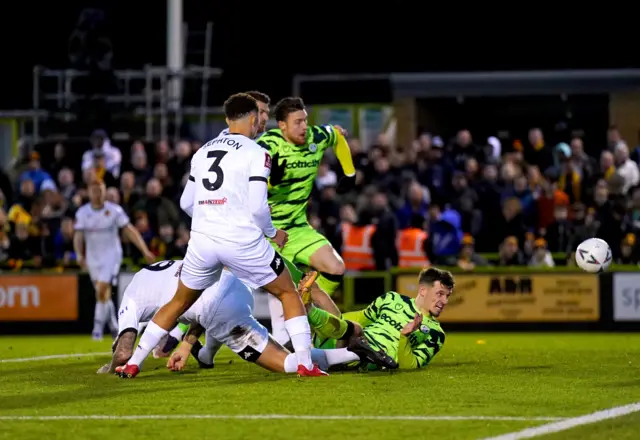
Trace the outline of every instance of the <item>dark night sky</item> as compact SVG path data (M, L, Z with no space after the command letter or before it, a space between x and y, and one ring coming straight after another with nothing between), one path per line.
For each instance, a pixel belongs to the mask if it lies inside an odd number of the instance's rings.
M203 25L208 19L215 22L213 63L226 71L214 100L221 100L230 93L254 87L278 97L289 94L293 73L486 70L561 68L634 67L640 65L636 56L598 56L598 48L582 34L572 39L571 32L545 32L543 28L530 30L523 23L521 28L498 22L481 25L449 22L445 14L438 22L408 20L415 12L406 9L387 18L387 11L360 9L372 17L345 17L338 26L333 11L327 4L298 4L294 22L278 16L280 9L273 4L258 4L268 11L256 17L235 19L243 11L229 9L229 4L208 0L185 0L185 18L193 28ZM4 25L1 30L3 65L0 100L0 108L29 107L31 98L32 65L39 64L52 68L67 68L67 41L83 7L102 7L107 14L117 68L136 68L148 63L160 65L165 63L166 6L163 0L137 0L37 2L33 0L23 0L3 6ZM489 38L488 29L497 30L497 38ZM602 42L604 31L599 35L591 35ZM330 13L318 9L319 5L325 6ZM384 13L386 22L380 21ZM310 20L317 15L316 23Z

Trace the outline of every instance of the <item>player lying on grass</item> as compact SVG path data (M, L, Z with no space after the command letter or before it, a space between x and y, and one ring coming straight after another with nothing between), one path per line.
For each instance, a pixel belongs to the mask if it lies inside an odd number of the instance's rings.
M334 148L345 175L339 182L338 193L345 192L354 187L356 173L348 144L341 130L329 125L321 126L308 125L306 108L301 98L289 97L278 102L274 111L278 128L267 131L257 140L258 144L270 152L272 160L272 167L269 180L268 199L274 226L289 233L289 240L278 253L297 265L301 264L320 272L318 283L323 290L331 295L340 284L345 268L343 260L327 239L309 224L307 218L307 204L325 151L330 148ZM284 327L283 309L276 298L270 298L269 303L274 337L283 344L289 339ZM333 314L340 314L337 309L326 309Z
M346 313L342 317L347 320L356 322L363 327L366 340L372 347L384 351L396 360L400 369L412 369L425 367L441 349L445 340L445 334L437 319L446 306L455 284L453 276L450 272L431 267L420 272L418 279L418 291L415 299L393 292L389 292L379 297L364 310ZM343 344L339 341L329 340L321 346L328 348L332 346L339 347ZM320 316L327 313L317 308L315 312Z
M243 284L232 274L225 270L217 283L204 291L202 296L196 302L179 320L184 323L198 323L207 329L208 340L217 341L228 346L244 358L250 360L257 359L269 343L269 333L251 314L253 303L253 297L250 289ZM120 334L115 343L111 363L102 367L97 373L115 372L125 374L120 371L132 354L140 322L148 321L160 307L171 299L173 289L177 283L182 263L178 261L163 261L147 267L136 274L125 291L119 313ZM372 349L363 338L356 333L355 325L351 324L352 332L344 332L343 339L349 338L347 350L331 350L335 353L330 362L336 362L344 357L344 352L359 353L358 357L382 366L394 367L393 361L385 354ZM320 362L325 362L326 358L322 351L315 351L311 354ZM269 369L271 355L267 355L263 360ZM296 357L291 355L288 362L295 363ZM216 344L208 344L209 349L213 349ZM340 320L331 315L333 321ZM288 372L297 372L297 368Z
M323 310L323 318L314 323L310 318L310 325L315 331L319 329L329 335L336 334L343 335L340 340L348 346L329 350L317 349L312 349L312 358L320 369L356 361L366 363L372 362L379 367L391 369L397 368L397 363L383 351L372 350L363 336L361 325L351 322L344 324L349 328L345 334L341 329L341 319L334 316ZM205 347L198 341L205 329L200 321L192 324L181 345L173 354L167 365L171 371L181 371L185 366L190 353L196 358L200 368L213 368L215 355L224 343L215 338L213 331L206 330L206 342ZM291 354L269 335L269 341L264 351L254 360L257 364L268 370L278 372L292 372L294 358ZM305 275L300 282L298 288L309 311L315 310L311 300L310 287L314 282L317 272L312 272Z

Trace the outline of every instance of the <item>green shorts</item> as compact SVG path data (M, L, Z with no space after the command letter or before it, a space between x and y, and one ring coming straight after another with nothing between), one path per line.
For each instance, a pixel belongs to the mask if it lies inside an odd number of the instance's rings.
M280 255L289 260L296 265L301 264L306 266L310 266L310 257L320 248L330 243L325 237L314 229L309 225L305 225L287 230L288 236L288 241L283 249L279 249L273 242L271 243L276 249Z

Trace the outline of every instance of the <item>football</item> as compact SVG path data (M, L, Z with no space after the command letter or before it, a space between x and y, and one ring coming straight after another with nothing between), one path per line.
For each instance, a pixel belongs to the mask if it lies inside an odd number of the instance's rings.
M591 238L582 242L577 248L575 256L577 265L586 272L592 273L596 273L604 271L610 266L612 260L611 249L607 242L598 238Z

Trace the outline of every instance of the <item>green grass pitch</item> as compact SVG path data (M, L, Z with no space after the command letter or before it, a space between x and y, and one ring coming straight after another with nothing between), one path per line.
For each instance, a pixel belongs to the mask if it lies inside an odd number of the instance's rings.
M175 438L250 439L380 439L435 438L439 440L485 439L542 426L611 408L640 402L640 334L503 334L449 333L444 347L427 369L409 372L337 373L321 378L300 378L266 372L226 350L218 354L214 370L200 371L192 359L184 373L171 373L164 367L166 360L148 359L141 374L135 380L123 380L113 376L99 376L94 372L107 361L111 342L96 343L87 336L0 337L0 439L148 439ZM531 438L595 440L640 438L640 404L638 411L556 432L533 433ZM32 359L39 356L81 354L64 358ZM514 435L505 439L530 438Z

